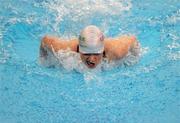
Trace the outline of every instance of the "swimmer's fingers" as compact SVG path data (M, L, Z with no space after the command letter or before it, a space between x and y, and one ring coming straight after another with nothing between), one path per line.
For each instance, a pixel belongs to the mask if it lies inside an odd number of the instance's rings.
M41 45L40 50L40 57L42 57L47 58L48 54L47 52L47 48L46 47L42 47Z
M139 56L140 52L140 43L137 41L135 41L132 48L131 49L131 53L135 56Z
M41 46L40 51L40 57L46 57L47 55L47 53Z
M136 39L133 45L133 48L139 48L140 46L140 44Z

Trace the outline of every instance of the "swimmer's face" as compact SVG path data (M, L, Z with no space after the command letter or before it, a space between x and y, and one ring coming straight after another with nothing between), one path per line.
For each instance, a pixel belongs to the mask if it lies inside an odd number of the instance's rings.
M102 53L100 54L86 54L80 53L81 58L85 65L89 68L95 68L101 61L103 54Z

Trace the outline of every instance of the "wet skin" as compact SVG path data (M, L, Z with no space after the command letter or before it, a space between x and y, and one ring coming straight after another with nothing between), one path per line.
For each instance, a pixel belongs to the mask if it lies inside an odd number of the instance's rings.
M80 56L85 65L89 68L94 68L100 63L103 56L102 52L101 54L86 54L80 53Z

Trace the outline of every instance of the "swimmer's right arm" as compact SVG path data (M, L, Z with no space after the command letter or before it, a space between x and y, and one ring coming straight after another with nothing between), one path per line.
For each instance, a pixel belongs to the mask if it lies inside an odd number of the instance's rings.
M68 44L67 42L62 40L62 39L56 37L50 36L44 36L42 39L41 43L41 47L45 48L45 47L49 49L50 51L54 50L56 52L59 50L63 49L67 49L66 48Z
M67 50L65 49L69 48L73 51L77 50L76 49L76 47L78 43L77 39L74 39L70 41L66 41L62 39L52 36L44 36L42 39L40 47L40 56L47 56L47 50L49 50L51 52L56 51L54 52L58 52L60 50Z
M63 45L64 46L61 40L56 37L48 36L44 36L41 41L40 50L40 57L45 57L49 54L46 52L50 51L51 52L55 51L56 52L61 49L63 49Z

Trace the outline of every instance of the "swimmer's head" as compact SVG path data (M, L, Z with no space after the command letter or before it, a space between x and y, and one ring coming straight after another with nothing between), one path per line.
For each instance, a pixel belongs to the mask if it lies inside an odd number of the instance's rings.
M85 65L89 67L90 68L95 68L101 61L103 54L102 56L104 49L104 36L102 32L101 33L100 29L95 26L91 25L86 27L82 30L82 31L79 37L79 49L82 61L86 64Z
M102 53L104 50L104 36L102 32L101 33L100 29L95 26L91 25L86 27L85 27L80 34L79 39L79 51L82 53L90 54L91 53Z

